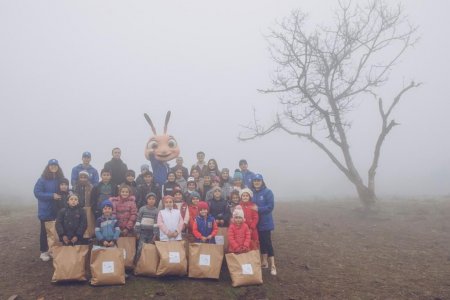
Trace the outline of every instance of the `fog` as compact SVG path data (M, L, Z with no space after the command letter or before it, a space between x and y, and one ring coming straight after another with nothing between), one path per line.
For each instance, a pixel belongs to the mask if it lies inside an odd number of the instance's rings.
M262 173L277 197L343 197L355 195L354 188L325 155L309 143L280 132L249 142L239 142L237 138L251 118L255 107L261 124L269 124L279 107L276 95L263 95L256 90L271 87L271 75L275 66L269 55L267 42L263 36L295 7L310 13L310 22L328 22L336 1L303 1L126 1L0 1L0 98L2 103L0 180L2 201L19 201L35 201L32 193L34 185L50 158L58 159L66 177L70 177L71 168L80 163L82 151L92 152L92 165L100 170L111 157L111 148L122 148L122 158L129 168L138 171L141 164L145 163L144 147L152 132L142 114L149 113L158 131L162 131L166 111L173 112L168 131L177 139L187 168L195 162L195 153L202 149L206 154L206 159L215 158L220 167L237 168L239 159L246 158L252 171ZM448 91L450 40L449 1L405 1L404 6L411 22L419 26L420 42L406 53L395 67L383 94L387 99L412 79L425 83L405 96L395 112L395 120L401 124L394 129L385 142L377 174L377 193L382 196L402 196L444 195L449 193L450 163L449 120L447 116L450 106ZM377 103L366 98L358 107L350 134L353 155L362 176L366 176L379 126Z

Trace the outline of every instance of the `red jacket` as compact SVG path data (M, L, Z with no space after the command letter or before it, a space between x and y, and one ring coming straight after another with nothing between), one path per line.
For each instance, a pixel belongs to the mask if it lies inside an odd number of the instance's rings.
M190 205L188 206L189 212L189 219L190 217L189 226L189 232L192 233L193 231L193 225L198 214L198 206Z
M232 222L228 229L228 251L232 253L239 253L248 251L250 248L251 234L247 224L243 222L240 226Z
M259 220L259 216L258 212L255 208L257 207L256 204L250 201L246 202L241 201L240 204L242 207L244 214L245 222L248 226L251 231L251 240L254 241L259 241L257 226Z
M116 216L120 230L128 229L130 232L134 227L137 217L137 208L135 202L135 196L130 196L124 200L121 196L117 197L111 197L110 199L113 204L113 214Z

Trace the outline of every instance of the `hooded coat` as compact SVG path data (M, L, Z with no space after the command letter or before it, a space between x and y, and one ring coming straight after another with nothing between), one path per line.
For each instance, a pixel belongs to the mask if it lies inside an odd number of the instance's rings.
M82 207L78 204L73 207L68 206L61 209L58 213L55 226L60 240L63 241L63 236L67 236L69 240L76 236L80 240L82 239L87 227L87 220L86 213Z
M274 208L274 196L272 191L266 187L264 181L261 189L257 191L253 188L253 202L258 206L259 222L257 227L259 231L269 231L274 230L274 225L272 216L272 212Z

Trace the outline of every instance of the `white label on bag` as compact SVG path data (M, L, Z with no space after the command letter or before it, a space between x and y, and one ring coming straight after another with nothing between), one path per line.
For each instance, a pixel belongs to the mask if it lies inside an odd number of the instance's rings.
M216 244L223 245L224 245L224 236L222 235L216 235L215 239L216 243Z
M242 274L245 275L251 275L255 274L253 272L252 265L250 264L245 264L241 265L242 267Z
M180 261L180 253L178 252L169 252L169 263L180 263L181 259Z
M200 254L199 261L199 265L202 266L210 266L210 262L211 256L206 254Z
M102 272L103 274L114 273L114 262L112 261L104 261L102 264Z

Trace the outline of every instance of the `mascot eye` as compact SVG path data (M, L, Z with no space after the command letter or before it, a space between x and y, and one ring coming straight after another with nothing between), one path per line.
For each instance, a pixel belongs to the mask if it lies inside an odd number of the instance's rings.
M170 140L169 138L168 145L170 148L175 148L177 147L177 143L175 139L171 138Z
M158 147L158 143L155 141L151 141L147 144L147 148L150 149L156 149Z

